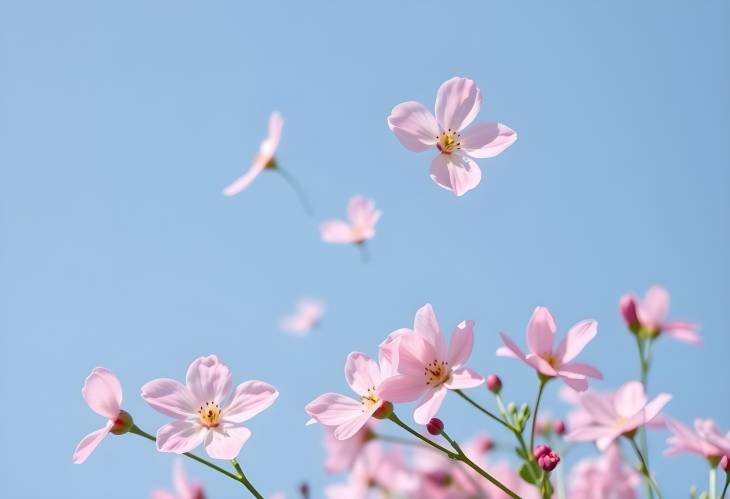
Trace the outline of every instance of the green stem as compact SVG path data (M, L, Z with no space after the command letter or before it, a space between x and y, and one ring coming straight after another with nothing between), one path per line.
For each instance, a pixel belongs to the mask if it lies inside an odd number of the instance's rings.
M647 390L648 380L648 375L650 367L650 349L651 345L649 340L642 339L639 334L636 334L636 338L640 362L640 379L646 393ZM645 459L648 463L649 458L648 449L648 445L646 427L642 426L639 430L640 448ZM653 497L653 491L648 482L646 482L647 498L652 499Z
M726 493L728 489L728 485L730 485L730 473L727 473L726 471L726 477L724 486L720 499L725 499Z
M716 465L714 466L710 465L709 474L709 499L717 499L716 493L717 469Z
M418 432L414 430L400 420L394 412L387 418L426 444L444 453L451 459L457 459L458 455L454 453L425 437Z
M370 255L367 247L367 243L363 241L363 242L358 243L357 246L359 247L362 263L369 263L370 259Z
M659 499L662 499L661 491L660 493L658 486L652 476L650 470L646 461L639 447L635 442L634 438L627 437L631 445L640 461L640 471L644 477L646 482Z
M465 400L478 410L504 426L511 431L514 432L518 431L517 429L494 414L490 411L486 409L469 397L460 389L456 389L455 392L459 395Z
M263 499L263 496L261 496L246 478L235 459L231 463L235 462L234 467L239 474L239 475L234 474L196 455L186 451L183 455L221 473L226 476L243 484L249 491L252 495L258 499ZM147 439L155 443L157 438L145 432L135 425L133 425L129 432Z
M534 409L532 415L532 420L530 438L530 451L534 450L534 441L536 424L540 402L545 385L547 383L547 379L541 376L540 378L538 390Z
M314 214L311 205L308 200L308 199L300 185L292 175L287 171L278 166L274 167L274 171L278 172L282 177L290 186L295 192L301 204L307 215L311 216Z

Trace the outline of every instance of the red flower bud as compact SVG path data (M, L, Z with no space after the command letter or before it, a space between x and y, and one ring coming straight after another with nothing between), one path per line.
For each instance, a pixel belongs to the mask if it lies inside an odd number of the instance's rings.
M496 374L492 374L487 377L486 382L488 388L492 393L499 394L502 387L502 383L500 378Z
M553 427L553 431L558 435L562 435L566 432L566 428L565 424L562 420L558 420L554 422Z
M557 465L560 461L559 455L553 451L549 451L548 453L544 454L537 459L539 466L544 470L548 472L552 471Z
M439 418L433 418L426 424L427 430L430 434L435 436L439 435L443 432L444 428L444 424Z
M382 420L388 418L392 415L393 411L393 404L388 401L384 401L380 407L373 413L372 417Z
M639 329L640 325L636 309L636 299L631 295L624 295L620 300L620 311L629 329L635 332Z
M727 474L729 467L729 459L727 455L725 455L721 458L720 462L720 466Z
M553 451L552 450L549 446L545 445L539 445L534 448L533 452L533 456L537 459L538 459L544 455L549 453Z

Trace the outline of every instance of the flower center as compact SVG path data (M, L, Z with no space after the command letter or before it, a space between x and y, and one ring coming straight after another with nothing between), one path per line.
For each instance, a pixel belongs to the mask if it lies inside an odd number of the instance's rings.
M628 418L624 416L620 416L620 417L616 419L615 423L614 423L616 427L621 427L627 423L628 422Z
M426 385L438 386L447 381L451 374L451 370L447 362L435 360L425 367L424 371L424 375L426 379Z
M375 405L380 401L379 397L375 393L377 387L373 386L368 388L365 395L361 396L361 403L363 407L363 413L366 408L371 408Z
M201 423L205 426L209 428L213 428L218 426L221 420L221 411L217 403L210 401L212 402L206 402L205 406L201 406L198 412Z
M547 354L542 355L542 357L549 365L555 369L557 369L558 363L558 359L550 353L545 353Z
M455 150L461 148L461 143L460 134L459 134L451 129L449 129L445 132L443 132L436 137L437 143L436 145L440 152L447 154L451 153Z

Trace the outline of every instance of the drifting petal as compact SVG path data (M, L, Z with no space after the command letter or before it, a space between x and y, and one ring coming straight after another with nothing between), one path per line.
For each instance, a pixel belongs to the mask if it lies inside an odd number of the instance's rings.
M222 191L225 196L233 196L239 193L248 187L258 175L264 171L266 163L261 157L257 157L247 172L235 180Z
M390 128L404 147L415 152L422 152L432 147L436 144L437 138L440 132L435 118L427 108L418 102L410 101L399 104L393 108L390 115L387 120Z
M489 122L485 123L478 123L471 127L462 134L461 141L461 150L465 153L472 157L479 158L490 158L498 155L514 143L517 138L516 132L508 127L500 123Z
M670 297L668 293L664 288L657 286L653 286L647 291L644 299L637 310L639 319L642 324L653 326L659 325L666 317L668 313Z
M82 439L75 449L73 456L73 462L76 464L82 464L109 433L113 424L110 420L106 426L89 434Z
M347 358L345 368L345 376L348 383L354 392L361 396L365 395L369 389L375 389L380 383L380 370L377 363L364 353L356 352L351 352Z
M198 446L204 439L208 430L201 425L195 422L183 420L176 420L160 428L157 433L157 449L162 452L171 452L181 454L190 451Z
M207 432L205 440L205 447L206 451L211 458L231 460L237 457L242 447L251 435L251 431L243 426L220 426Z
M474 370L467 368L460 368L454 370L449 380L445 384L446 387L450 389L459 389L472 388L478 386L484 382L484 378Z
M630 381L620 387L616 392L614 396L614 406L618 415L629 418L637 414L644 408L647 403L643 386L639 381Z
M374 406L371 409L359 414L358 416L338 426L332 435L338 440L347 440L353 436L366 425L373 413L379 406Z
M559 345L556 355L563 362L569 362L577 356L584 348L596 335L598 325L596 321L590 320L584 320L574 325L567 333Z
M151 407L165 415L176 418L184 418L196 415L199 403L196 405L188 388L175 380L162 378L150 381L143 386L141 392L141 396Z
M320 226L320 232L322 240L325 242L340 244L344 244L353 243L355 240L353 231L350 225L343 221L337 220L329 220L321 223Z
M393 376L383 381L377 391L377 394L381 399L393 402L409 402L417 399L423 395L430 387L427 383L422 371L417 375L410 375L402 374Z
M671 322L666 322L661 325L662 332L671 336L680 341L691 344L698 345L702 343L702 340L697 331L700 327L694 323L682 321L669 321Z
M450 129L458 132L467 126L474 120L480 109L482 100L480 91L473 80L461 77L454 77L443 83L438 90L435 107L437 121L440 125L442 130Z
M508 357L512 357L526 362L526 356L518 346L512 341L510 337L502 333L499 333L505 345L505 346L497 349L496 354L498 356Z
M362 414L362 405L360 402L336 393L325 393L311 402L305 407L305 411L318 422L327 426L338 426Z
M452 154L440 154L435 157L431 164L430 173L430 177L436 184L445 189L452 192L457 196L461 196L478 186L481 181L482 174L478 165L471 158L458 154L454 153Z
M473 333L474 321L468 320L460 323L455 329L452 334L447 355L447 359L452 368L465 364L471 354L473 347Z
M231 382L232 378L230 370L226 364L222 362L214 354L206 357L200 357L193 361L187 372L186 379L186 383L196 403L214 402L221 404L225 399L230 389Z
M549 310L545 307L537 307L534 311L528 323L527 330L527 342L531 352L539 356L552 353L553 346L556 329L556 324Z
M430 390L423 398L414 412L414 419L417 423L425 425L435 416L441 406L447 391L446 387L442 386L434 390Z
M223 421L231 423L241 423L255 416L272 405L279 395L279 393L276 388L269 384L258 380L250 380L239 385L233 393L230 401L223 409Z
M603 375L599 370L592 366L584 363L574 362L560 365L559 374L564 373L569 376L578 377L576 375L583 377L590 377L598 379L603 379Z
M82 395L90 408L98 414L112 420L117 418L121 407L122 397L122 390L120 382L112 372L105 368L99 367L93 369L86 379L82 391Z

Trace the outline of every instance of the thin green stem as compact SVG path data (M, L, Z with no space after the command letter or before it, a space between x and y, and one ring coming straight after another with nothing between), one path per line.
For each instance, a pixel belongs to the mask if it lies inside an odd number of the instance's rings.
M726 471L726 477L725 482L722 493L720 499L725 499L726 494L728 489L728 487L730 484L730 473L727 473Z
M369 263L370 259L370 254L368 250L367 243L363 241L363 242L358 243L357 246L359 247L362 263Z
M486 409L469 397L460 389L453 390L470 404L478 410L504 426L511 431L514 432L519 431L509 423L503 420L494 414L490 411Z
M656 495L660 499L662 499L662 496L658 486L652 476L650 470L646 461L639 447L633 438L627 437L638 458L640 462L640 471L645 478L645 480Z
M651 340L642 339L639 334L635 334L638 349L640 364L640 379L646 393L647 390L648 380L648 375L650 367L650 356ZM639 430L640 448L645 459L648 463L649 458L648 449L647 433L644 425ZM647 498L652 499L653 497L653 491L648 482L646 482Z
M290 186L295 192L303 208L308 215L313 216L314 213L310 203L309 203L308 199L300 185L292 175L288 171L283 169L279 166L274 167L274 171L278 172L282 177Z
M390 420L426 444L444 453L451 459L457 459L458 455L451 451L439 445L419 433L400 420L394 412L389 417Z
M716 499L717 485L716 486L717 478L717 466L710 465L709 474L709 488L708 486L709 492L709 499Z
M252 495L258 499L263 499L263 496L261 496L246 478L237 462L233 465L239 475L230 472L196 455L186 451L183 455L204 465L226 476L243 484L249 491ZM153 442L156 442L156 437L145 432L135 425L133 425L129 432L147 439ZM235 458L232 462L235 462Z
M536 424L540 402L544 388L547 382L547 378L540 377L539 385L534 408L532 414L532 420L530 438L530 451L534 450L534 441Z

